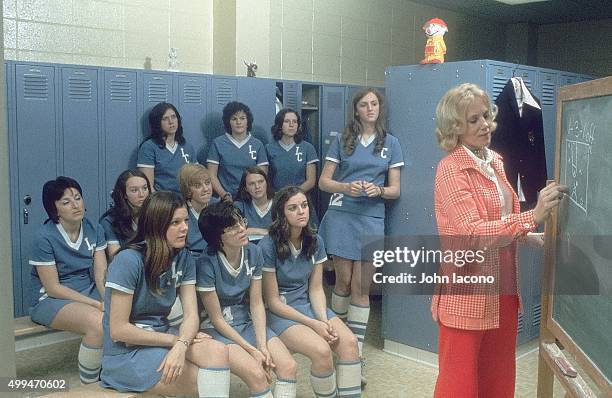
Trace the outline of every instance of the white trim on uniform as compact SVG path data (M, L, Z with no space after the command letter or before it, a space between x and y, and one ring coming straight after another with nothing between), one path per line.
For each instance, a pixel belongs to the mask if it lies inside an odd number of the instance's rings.
M154 170L155 166L156 165L141 164L137 164L137 167L140 168L153 168Z
M251 137L251 136L250 132L248 132L245 138L242 142L240 142L234 138L231 134L227 133L225 133L230 142L239 149L247 143Z
M104 287L107 287L126 293L134 295L134 290L120 285L112 282L106 282Z
M317 159L312 160L306 163L309 164L307 165L319 162L320 161L317 157Z
M265 267L262 267L262 271L267 272L271 272L275 273L276 272L275 268L267 266L263 266Z
M219 165L220 164L219 161L211 160L212 159L207 159L206 162L208 163L215 164Z
M323 263L328 260L328 258L326 254L325 257L319 260L315 260L314 263L315 264L319 264Z
M218 257L221 263L226 269L231 276L235 278L239 275L243 267L243 266L245 259L245 253L244 248L241 248L241 257L240 264L238 268L234 268L229 262L223 253L219 251L218 253Z
M289 152L296 144L295 142L291 143L292 144L287 145L283 143L279 140L278 139L278 144L287 152Z
M259 276L253 275L251 278L251 280L258 280L262 279L262 275L257 275Z
M405 165L405 163L403 162L399 162L394 164L393 164L389 166L389 169L392 168L400 167Z
M29 260L29 264L35 266L47 266L56 265L56 263L54 260L46 262L40 261Z
M67 245L74 250L78 251L80 247L83 240L83 222L81 221L79 234L78 238L76 242L72 242L69 237L62 224L60 223L55 224L57 229Z
M178 148L178 142L175 141L174 146L172 147L167 144L166 142L165 149L169 150L172 154L176 154L175 153Z
M108 244L108 242L106 243L102 246L96 246L95 251L101 251L106 249Z
M340 160L334 158L329 156L326 156L325 160L326 160L339 164L340 162Z
M199 291L207 292L216 291L216 290L215 286L209 287L198 287L200 286L196 287L196 290Z
M196 280L184 280L180 283L182 284L189 285L194 285L196 284Z

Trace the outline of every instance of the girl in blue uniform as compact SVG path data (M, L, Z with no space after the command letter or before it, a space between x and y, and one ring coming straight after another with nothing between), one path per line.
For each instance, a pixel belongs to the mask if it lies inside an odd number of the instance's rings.
M269 162L270 174L273 189L277 191L288 185L297 185L305 192L309 192L316 185L316 165L319 160L313 145L303 140L304 136L299 115L294 109L286 108L278 112L271 130L274 141L266 145L266 149Z
M253 116L248 106L239 102L230 102L224 107L222 119L226 133L214 139L207 157L207 163L214 189L218 196L224 199L231 199L236 193L244 170L249 167L259 166L267 172L268 161L264 145L260 140L251 136L250 132L253 124Z
M323 242L309 224L309 203L303 191L298 186L288 186L277 193L272 210L274 220L271 226L269 235L263 238L259 244L264 258L263 277L264 291L269 310L268 320L270 327L280 338L291 351L300 353L309 357L311 361L311 383L317 397L335 396L337 385L339 397L361 397L360 374L360 366L357 338L333 312L326 309L326 301L322 283L322 264L327 258ZM337 355L336 372L334 372L333 357L334 351Z
M201 213L209 204L215 203L219 200L212 197L213 190L210 175L207 169L198 163L191 163L182 167L179 174L179 186L182 194L187 203L189 212L189 229L187 246L195 260L206 250L207 244L198 228L198 220Z
M111 261L118 250L122 246L135 234L139 214L142 204L150 192L150 185L145 174L137 169L131 169L123 172L118 177L111 195L113 201L113 205L108 211L104 213L100 220L100 225L104 232L107 245L106 251L109 262Z
M138 151L137 166L148 178L155 190L170 190L179 192L177 178L179 170L184 164L196 161L196 154L191 144L187 143L184 137L182 124L180 115L177 109L170 103L162 102L153 107L149 114L150 135L141 145Z
M229 397L229 373L227 348L198 331L197 299L195 289L196 278L194 261L185 246L188 230L188 210L185 202L178 193L163 191L153 194L144 201L138 223L137 234L128 244L127 248L118 252L110 266L106 281L106 298L107 308L103 318L104 334L104 350L101 379L103 386L122 391L148 391L156 394L207 397ZM167 316L178 294L184 307L184 319L179 329L169 327Z
M240 377L248 386L252 397L295 397L297 364L285 346L266 325L266 316L263 302L261 282L263 261L260 250L247 239L245 222L239 210L226 200L206 207L199 220L200 231L209 245L206 253L197 260L197 288L208 316L202 323L202 328L216 339L228 345L231 371ZM271 372L274 367L277 378L273 396L270 390Z
M271 209L274 193L266 172L262 169L258 167L250 167L243 172L236 198L235 206L239 208L242 213L245 217L247 222L247 235L250 241L256 243L264 236L268 234L268 228L272 221Z
M83 383L93 383L99 379L103 337L102 330L102 319L104 304L101 299L104 291L104 277L107 265L104 251L106 247L103 231L84 217L85 206L80 185L71 178L61 176L44 184L42 194L44 207L49 218L40 228L34 240L29 263L32 267L31 276L31 287L32 305L30 309L31 319L35 322L55 329L71 331L83 335L78 355L80 378Z
M319 232L324 240L328 253L333 256L336 275L335 289L332 293L332 309L341 317L348 317L348 325L358 338L360 357L369 316L369 290L374 269L370 262L363 262L361 257L362 237L366 236L384 237L385 199L397 199L400 194L400 171L404 164L402 151L398 140L386 131L384 98L376 89L364 88L355 94L352 101L352 114L343 134L336 137L330 146L319 182L319 188L332 194L327 211L322 219Z

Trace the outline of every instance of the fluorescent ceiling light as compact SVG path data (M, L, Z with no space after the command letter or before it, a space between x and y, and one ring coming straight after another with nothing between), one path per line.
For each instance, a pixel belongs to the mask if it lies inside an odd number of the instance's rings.
M542 2L547 1L551 1L549 0L494 0L501 3L504 3L510 5L515 5L531 3Z

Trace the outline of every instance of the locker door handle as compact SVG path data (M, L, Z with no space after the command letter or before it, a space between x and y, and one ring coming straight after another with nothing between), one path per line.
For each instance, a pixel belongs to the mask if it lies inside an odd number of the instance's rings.
M24 224L28 224L29 222L29 213L27 209L25 208L23 208L23 222Z

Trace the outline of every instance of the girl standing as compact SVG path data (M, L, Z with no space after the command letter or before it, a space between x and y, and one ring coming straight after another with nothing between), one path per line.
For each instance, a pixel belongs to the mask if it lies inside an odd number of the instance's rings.
M336 138L330 146L319 182L319 188L332 194L328 208L321 222L320 231L328 252L333 258L336 275L336 284L332 296L332 309L342 318L347 317L349 327L359 339L359 352L361 356L369 315L369 290L374 269L370 262L362 262L362 235L381 237L384 235L385 199L397 199L400 194L401 168L404 164L399 140L386 132L385 121L386 113L384 98L376 89L364 88L353 96L350 119L343 133Z

